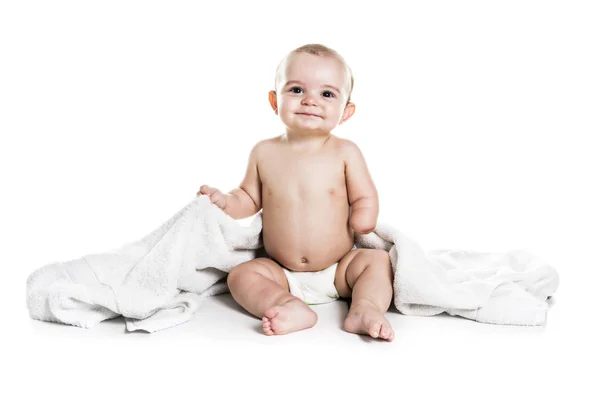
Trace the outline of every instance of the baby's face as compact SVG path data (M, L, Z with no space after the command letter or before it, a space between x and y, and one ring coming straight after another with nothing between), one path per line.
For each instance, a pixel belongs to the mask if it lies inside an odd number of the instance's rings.
M349 75L343 63L336 59L331 57L318 56L302 52L291 54L280 69L277 84L276 96L271 91L271 103L285 125L292 131L310 132L327 134L348 117L343 118L345 110L348 111L347 104L350 82Z

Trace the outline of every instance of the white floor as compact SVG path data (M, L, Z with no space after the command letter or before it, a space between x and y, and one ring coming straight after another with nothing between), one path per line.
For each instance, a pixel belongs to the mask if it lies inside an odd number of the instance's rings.
M581 311L588 306L584 296L576 298L566 281L549 303L551 307L546 327L525 327L490 325L450 316L410 317L390 309L388 316L397 336L391 344L344 332L341 327L348 306L342 301L314 307L320 319L314 328L284 336L266 336L262 334L260 321L243 311L228 294L205 299L190 322L157 333L127 332L122 317L108 320L89 330L28 319L23 303L15 297L14 313L7 323L3 375L10 390L2 402L29 410L61 406L60 411L123 411L147 409L154 411L183 407L219 411L225 407L245 410L257 405L264 411L323 411L342 408L392 408L399 411L410 408L418 412L440 407L446 411L540 411L549 407L556 411L595 411L598 367L597 342L592 341L597 324L595 316Z

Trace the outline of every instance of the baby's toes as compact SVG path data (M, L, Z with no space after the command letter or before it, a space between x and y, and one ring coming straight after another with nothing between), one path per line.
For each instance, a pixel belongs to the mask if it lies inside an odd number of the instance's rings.
M373 322L369 328L369 332L370 336L374 338L378 338L379 337L382 326L382 323L378 321L379 322Z
M270 324L271 330L272 330L274 334L282 334L283 332L284 327L283 329L285 323L283 321L276 318L277 319L272 319Z
M383 338L389 341L392 341L394 337L394 333L392 327L386 324L385 324L383 328L384 328L384 332L385 336L383 334L382 337Z
M274 333L272 329L271 323L269 319L267 317L263 317L263 330L266 335L273 335Z
M276 333L269 327L267 327L263 326L263 330L265 334L266 335L271 336L269 335L273 335Z

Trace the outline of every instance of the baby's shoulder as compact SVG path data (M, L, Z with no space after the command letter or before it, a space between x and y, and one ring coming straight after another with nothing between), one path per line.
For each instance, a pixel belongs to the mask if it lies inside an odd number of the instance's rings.
M362 151L356 143L348 139L338 138L336 143L338 147L336 151L339 155L343 161L345 165L355 165L364 163L365 161Z
M268 138L258 141L255 146L263 149L267 148L271 148L276 146L280 143L281 139L279 136L277 137Z
M352 156L361 153L359 146L354 142L348 139L336 137L334 142L337 147L336 148L337 151L346 156Z
M274 137L272 138L268 138L261 140L256 143L254 147L258 150L262 150L262 151L276 148L278 145L281 139L278 137Z
M273 154L273 151L276 151L278 147L278 138L276 137L274 138L269 138L258 141L253 147L251 151L251 157L257 160L267 158Z

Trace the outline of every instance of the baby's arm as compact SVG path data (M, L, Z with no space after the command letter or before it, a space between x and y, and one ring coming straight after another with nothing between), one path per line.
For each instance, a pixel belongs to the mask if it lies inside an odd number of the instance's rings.
M258 161L257 150L258 144L252 150L249 157L246 174L242 182L239 187L234 189L228 193L223 195L219 190L205 185L201 187L199 194L204 194L209 196L212 202L218 206L226 213L234 219L242 219L254 215L262 208L261 197L261 184L258 172Z
M344 153L346 182L349 202L351 206L350 226L357 234L364 234L372 232L376 227L379 210L378 194L367 167L366 162L360 150L356 144L350 141L346 141Z
M258 143L252 150L249 156L246 174L239 187L234 189L226 194L227 204L223 211L235 219L242 219L253 215L262 209L261 194L261 183L258 172Z

